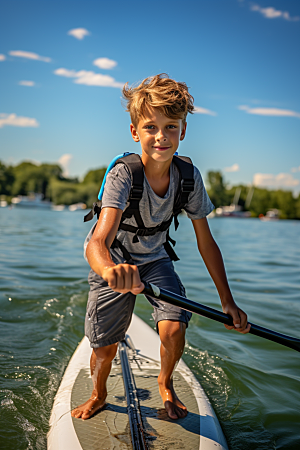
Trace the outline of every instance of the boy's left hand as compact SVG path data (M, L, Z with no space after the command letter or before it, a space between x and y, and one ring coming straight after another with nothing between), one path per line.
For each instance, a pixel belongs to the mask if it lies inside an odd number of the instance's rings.
M251 327L247 320L247 314L236 305L234 301L230 303L223 307L223 312L230 315L232 317L234 326L232 326L224 324L225 328L229 330L234 329L239 332L243 334L245 334L249 332Z

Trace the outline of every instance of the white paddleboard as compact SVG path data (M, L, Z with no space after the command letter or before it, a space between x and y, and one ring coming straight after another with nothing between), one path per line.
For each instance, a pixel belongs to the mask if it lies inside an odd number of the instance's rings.
M160 342L158 334L134 314L128 331L126 340L130 348L127 352L136 390L146 447L150 450L160 449L211 450L229 450L218 420L202 387L182 360L180 360L173 377L176 393L186 406L189 412L184 419L172 420L168 418L158 391L157 378L160 368L160 356L159 352ZM107 407L88 420L76 419L72 418L70 412L74 408L89 399L92 389L89 365L91 350L88 339L84 338L79 345L69 363L54 401L50 422L50 430L48 434L48 450L102 450L144 448L131 443L131 426L128 419L128 408L131 404L127 404L120 361L120 355L114 359L111 373L107 385L108 390Z

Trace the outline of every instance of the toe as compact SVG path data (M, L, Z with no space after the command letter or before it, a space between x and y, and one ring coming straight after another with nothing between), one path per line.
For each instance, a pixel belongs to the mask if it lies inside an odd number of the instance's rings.
M183 412L180 408L176 408L175 412L176 412L178 418L182 418L183 416Z
M91 414L91 410L86 410L82 413L81 418L84 420L90 418Z
M175 409L175 405L170 402L167 401L165 404L165 408L169 417L174 420L178 419L178 415L176 413Z
M172 420L176 420L178 419L178 415L173 411L168 411L168 415Z
M186 417L187 413L187 411L178 407L176 410L176 412L179 418L183 418Z

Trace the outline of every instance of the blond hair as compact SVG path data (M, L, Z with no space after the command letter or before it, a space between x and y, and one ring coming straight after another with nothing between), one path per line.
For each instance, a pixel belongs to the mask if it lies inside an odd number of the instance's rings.
M126 109L130 114L131 120L134 126L137 127L139 120L144 117L147 107L154 107L159 109L166 116L173 119L177 119L181 118L184 124L188 113L192 114L195 109L193 105L194 99L188 91L187 85L183 82L178 82L169 78L167 74L163 73L144 79L137 87L130 87L127 82L122 89L123 98L126 102Z

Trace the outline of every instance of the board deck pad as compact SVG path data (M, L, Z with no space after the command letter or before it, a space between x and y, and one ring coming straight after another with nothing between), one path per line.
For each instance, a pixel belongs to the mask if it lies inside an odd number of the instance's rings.
M187 417L175 421L168 418L160 396L157 381L157 377L160 371L159 364L136 354L129 349L129 360L133 373L137 390L146 439L149 450L166 450L171 448L175 450L180 449L193 450L199 448L200 438L200 420L198 406L192 389L179 372L175 371L173 379L176 392L178 396L185 404L189 412ZM121 450L132 449L130 432L120 360L117 356L113 363L113 367L107 383L108 392L107 407L90 419L84 421L79 419L72 419L74 427L83 450L110 450L114 449ZM77 376L72 392L71 401L71 407L74 408L89 399L93 386L88 369L82 369Z
M114 449L119 450L123 450L132 449L130 430L127 412L127 405L124 391L124 387L121 366L115 364L107 381L108 396L106 401L108 405L99 413L87 420L78 419L72 418L74 428L83 450L110 450ZM71 409L85 402L90 396L93 389L93 385L89 369L82 369L79 373L74 384L71 397Z
M198 449L200 440L200 421L197 403L193 393L191 389L180 373L175 372L173 379L176 393L186 406L189 412L185 418L181 419L173 420L169 418L163 405L159 392L157 381L157 377L159 373L159 369L149 369L142 372L133 369L139 399L141 412L148 445L150 449L168 450L172 448L177 450L188 449Z

